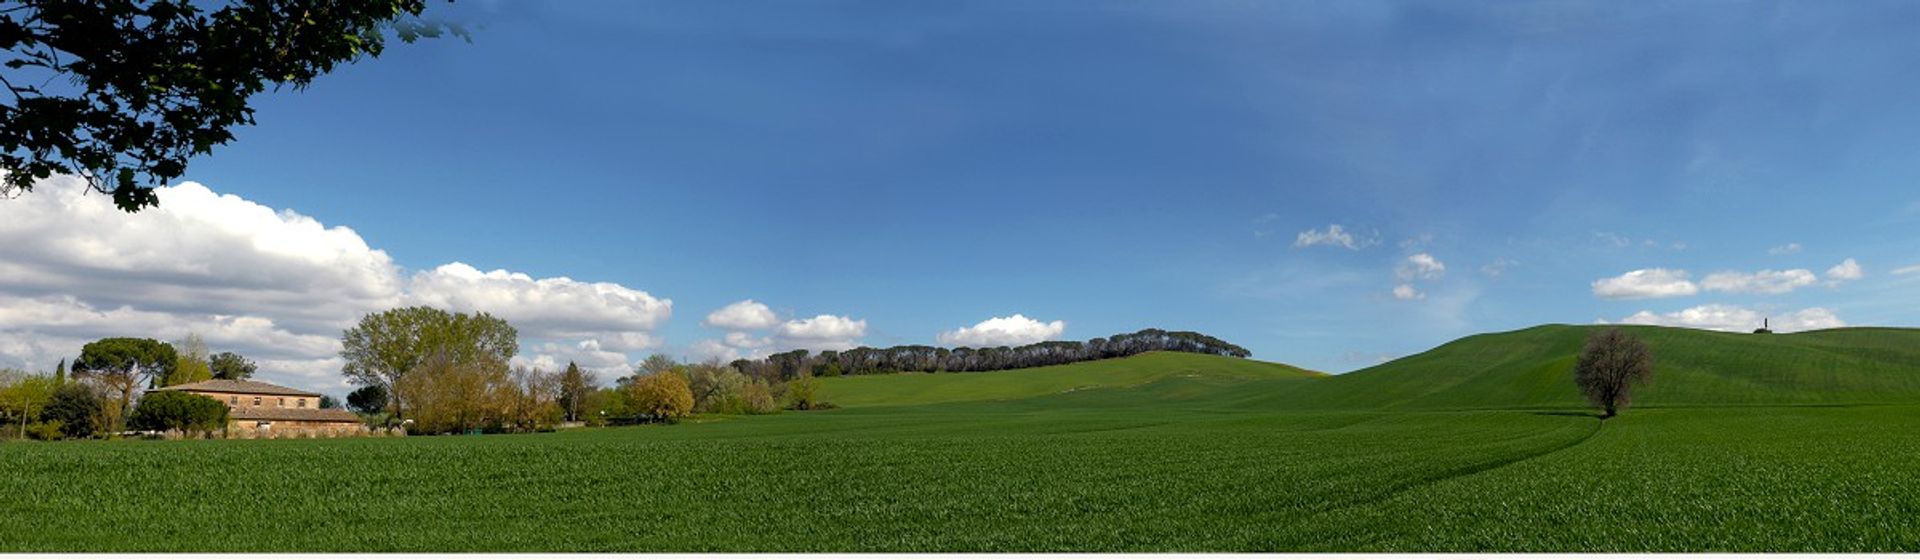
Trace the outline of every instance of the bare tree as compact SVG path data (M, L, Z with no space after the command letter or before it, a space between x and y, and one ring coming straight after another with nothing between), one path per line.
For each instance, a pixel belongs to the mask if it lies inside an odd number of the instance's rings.
M1589 402L1604 409L1603 419L1612 417L1629 404L1631 387L1650 381L1654 366L1653 356L1647 346L1636 337L1617 328L1609 328L1591 333L1574 369L1574 381Z

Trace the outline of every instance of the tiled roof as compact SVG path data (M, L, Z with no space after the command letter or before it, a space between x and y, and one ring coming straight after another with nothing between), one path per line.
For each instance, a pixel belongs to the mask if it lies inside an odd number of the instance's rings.
M362 419L353 413L339 409L314 409L259 407L233 407L230 412L230 419L242 421L296 421L319 422L346 422L359 423Z
M320 398L321 394L256 381L242 380L213 379L198 382L162 387L154 391L214 392L309 397Z

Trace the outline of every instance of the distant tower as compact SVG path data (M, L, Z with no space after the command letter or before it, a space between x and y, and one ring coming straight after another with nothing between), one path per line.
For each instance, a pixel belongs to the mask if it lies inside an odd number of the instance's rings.
M1755 334L1771 334L1772 332L1770 329L1770 318L1763 318L1763 327L1752 332Z

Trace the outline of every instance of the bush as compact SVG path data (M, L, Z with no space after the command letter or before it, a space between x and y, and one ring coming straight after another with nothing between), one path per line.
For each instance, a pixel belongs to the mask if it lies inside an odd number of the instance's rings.
M129 427L136 430L165 432L172 431L209 431L221 429L227 425L229 410L226 405L215 399L200 395L175 391L163 391L148 394L140 400L129 420Z
M817 395L819 383L817 379L809 376L803 376L784 383L781 397L786 408L794 410L815 410L833 408L833 405L819 401Z
M61 421L57 420L52 420L33 423L28 426L26 432L27 437L37 440L48 441L60 439L64 435L62 429L63 425Z
M42 414L41 419L45 422L58 425L61 434L68 438L85 438L93 436L102 429L105 401L91 388L83 384L69 383L56 390Z

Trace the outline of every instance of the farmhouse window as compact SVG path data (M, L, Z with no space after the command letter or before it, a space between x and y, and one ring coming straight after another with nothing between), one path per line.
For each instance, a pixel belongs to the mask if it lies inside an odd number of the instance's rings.
M262 404L262 397L254 397L253 401L253 405L257 407Z
M230 404L233 405L237 405L240 399L236 396L230 396Z
M285 403L285 399L283 397L277 399L277 404L276 406L284 407Z
M297 408L306 408L306 399L302 398L297 400Z

